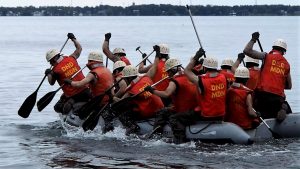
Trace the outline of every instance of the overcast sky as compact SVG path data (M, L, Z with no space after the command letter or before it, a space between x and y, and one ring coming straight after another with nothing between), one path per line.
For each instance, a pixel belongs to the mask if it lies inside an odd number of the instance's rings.
M0 6L10 7L23 6L64 6L82 6L80 7L87 6L97 6L101 4L103 5L120 6L130 6L134 1L136 5L145 4L163 4L184 5L209 5L207 4L214 5L226 5L230 6L237 5L253 5L257 3L259 5L266 4L270 5L271 4L297 5L300 5L300 0L0 0Z

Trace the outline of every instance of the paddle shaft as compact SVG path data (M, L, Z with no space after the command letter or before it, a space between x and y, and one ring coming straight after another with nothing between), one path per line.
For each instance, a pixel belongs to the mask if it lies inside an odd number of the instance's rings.
M194 22L191 11L188 5L186 5L186 6L188 10L191 21L196 34L200 47L203 48L202 44L200 39L195 25ZM204 54L205 59L206 57L206 55Z
M261 51L262 53L263 51L263 49L261 43L259 39L257 39L258 45L259 43L259 47Z

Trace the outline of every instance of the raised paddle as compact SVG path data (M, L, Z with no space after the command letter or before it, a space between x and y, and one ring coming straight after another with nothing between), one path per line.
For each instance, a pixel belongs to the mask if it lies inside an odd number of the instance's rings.
M272 134L272 135L275 139L284 138L282 136L272 130L270 127L260 115L254 108L253 111L257 114L261 121L265 124L268 129Z
M109 103L106 104L106 105L102 107L102 109L94 114L95 113L90 114L84 122L82 126L82 127L84 130L85 131L89 130L93 130L96 126L99 120L100 116L105 109L109 106ZM144 92L146 91L144 90L132 96L130 96L112 104L111 103L111 108L116 110L117 109L121 106L138 96ZM166 76L168 77L166 77L151 85L151 87L153 87L170 77Z
M37 93L42 84L47 76L48 75L44 75L43 79L42 80L37 88L31 95L27 97L21 106L18 111L18 115L24 118L30 117L29 116L36 102L37 97ZM69 38L67 38L67 39L63 45L60 50L61 53L63 49L68 41ZM52 67L51 65L50 70Z
M49 92L40 99L37 103L37 105L38 111L42 111L52 100L57 92L65 85L65 83L61 85L57 90ZM85 66L82 68L74 74L71 78L72 79L85 68L88 66Z
M194 23L194 22L191 11L188 5L185 6L187 7L189 14L190 18L192 22L192 24L194 28L198 41L201 48L203 48L202 44L199 37L196 27ZM206 58L206 56L204 53L204 58Z

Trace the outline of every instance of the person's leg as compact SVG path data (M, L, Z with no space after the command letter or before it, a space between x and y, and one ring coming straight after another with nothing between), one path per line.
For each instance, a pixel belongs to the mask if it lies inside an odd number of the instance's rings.
M156 113L155 121L153 127L153 131L154 129L156 130L155 133L157 133L162 134L163 132L163 128L166 124L169 119L169 117L173 114L172 110L171 110L167 108L164 108L160 110Z
M199 120L199 116L194 111L190 111L185 113L175 114L170 116L170 124L173 132L174 138L174 143L179 144L187 141L186 136L185 129L186 131L186 126L193 124L198 120Z

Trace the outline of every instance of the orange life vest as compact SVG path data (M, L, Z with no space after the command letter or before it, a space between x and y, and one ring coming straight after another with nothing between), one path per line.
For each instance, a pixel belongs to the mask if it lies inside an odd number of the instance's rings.
M190 110L193 110L197 105L197 87L190 81L189 80L185 74L180 74L182 75L178 75L174 76L172 82L173 80L176 85L176 89L175 94L174 94L171 96L173 105L174 105L174 111L177 113L181 113L186 112Z
M76 73L81 69L77 62L77 61L74 57L70 56L64 56L62 60L56 65L52 69L55 74L58 75L56 80L57 80L60 86L62 86L64 83L64 79L69 79ZM65 96L67 97L71 97L79 93L88 87L85 86L80 88L73 87L70 85L65 84L62 88L63 91ZM80 81L85 78L82 72L80 72L71 80L76 81Z
M223 69L218 72L224 75L225 75L226 78L229 83L230 84L234 82L235 80L234 74L230 71L225 69Z
M243 85L234 83L228 90L227 93L227 97L226 101L227 103L225 119L224 121L226 121L234 123L238 125L242 128L244 129L248 129L252 128L252 124L254 120L258 120L256 119L251 117L248 113L248 108L246 103L248 94L252 94L252 90L251 90Z
M247 82L245 86L252 90L255 90L257 86L260 76L260 69L257 67L253 67L249 68L249 71L250 77Z
M195 110L196 112L201 112L201 115L201 116L210 118L211 117L220 117L224 116L225 112L225 106L226 96L227 84L226 77L222 74L218 73L215 77L210 77L212 76L209 73L199 76L199 80L202 80L202 82L204 90L201 94L199 92L198 97L198 104L200 107L200 111L199 111L199 107L196 107Z
M90 87L92 94L94 97L99 95L102 94L113 85L113 77L110 71L110 70L103 66L99 66L93 69L89 72L95 75L97 79L97 83L90 83Z
M122 56L121 55L120 60L126 63L126 65L131 65L130 61L128 60L126 56Z
M147 118L154 117L157 111L163 108L165 106L164 105L161 99L157 96L147 91L146 91L134 98L133 102L136 106L134 110L135 111L139 112L142 117ZM128 90L129 93L133 95L137 94L144 90L145 87L153 84L152 80L147 76L143 76L136 82L131 82L131 86Z
M272 93L283 97L285 96L284 91L287 77L290 72L290 66L286 59L279 52L273 49L270 53L265 56L264 65L261 71L260 78L257 88L261 91Z
M161 59L158 64L156 72L152 80L153 80L153 83L155 83L160 80L168 76L168 74L165 70L165 62L167 62L163 59ZM167 79L155 86L156 89L160 91L164 91L168 86L169 82L169 79Z

